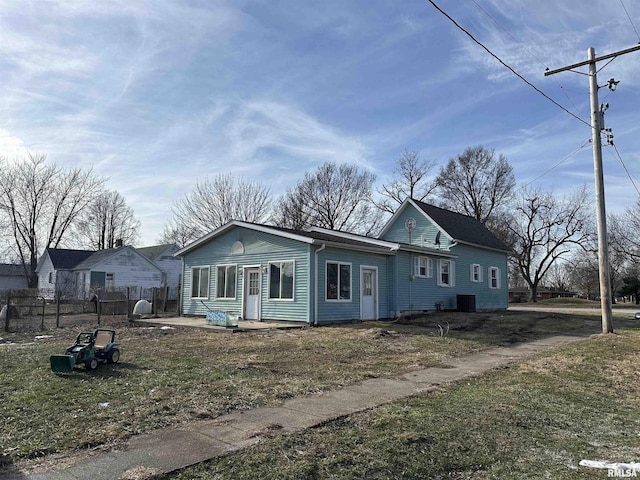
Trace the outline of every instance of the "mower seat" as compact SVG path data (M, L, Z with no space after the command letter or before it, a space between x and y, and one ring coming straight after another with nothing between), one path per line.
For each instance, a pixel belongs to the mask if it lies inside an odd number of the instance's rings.
M113 342L113 338L114 336L112 332L106 331L98 331L95 339L94 348L97 349L104 349L108 344Z

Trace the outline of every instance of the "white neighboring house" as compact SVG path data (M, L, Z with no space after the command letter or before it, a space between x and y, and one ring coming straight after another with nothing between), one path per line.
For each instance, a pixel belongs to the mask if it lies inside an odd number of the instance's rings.
M170 299L177 299L178 289L182 282L182 259L173 255L180 249L176 244L164 244L156 246L137 248L137 251L152 261L162 269L163 273L163 277L161 286L169 287L170 291Z
M155 256L161 260L161 265L152 260L139 249L129 246L96 251L59 249L48 248L41 257L36 269L41 293L45 298L51 299L55 297L55 292L60 291L63 296L81 298L89 296L90 292L106 292L126 289L126 287L135 287L144 289L167 286L177 291L178 284L173 270L182 270L181 260L176 258L171 265L163 257L162 252L171 249L166 245L155 247L147 247L147 254L154 249L163 250Z

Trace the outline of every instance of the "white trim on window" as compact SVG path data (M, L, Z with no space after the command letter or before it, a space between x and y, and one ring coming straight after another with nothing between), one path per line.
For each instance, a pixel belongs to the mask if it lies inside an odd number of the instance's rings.
M353 288L352 290L353 279L352 264L347 262L331 261L327 260L325 263L325 301L332 302L351 302L353 297ZM349 298L341 298L345 291L342 276L342 267L348 267L349 277L349 283L348 290ZM329 285L329 277L328 273L329 265L336 265L337 267L336 276L336 285ZM336 298L330 298L330 293L332 297L334 290Z
M191 270L191 299L209 299L210 273L210 266L192 266L190 270ZM203 280L202 271L206 269L206 273L204 277L206 280L206 288L202 289L203 285L201 280ZM194 288L197 284L197 290L198 295L194 297ZM198 270L197 282L194 280L196 277L194 271ZM202 294L206 294L203 296Z
M295 300L295 260L287 260L285 261L278 261L268 262L268 269L267 274L268 278L267 285L267 297L268 301L280 301L291 302ZM291 264L292 272L292 286L291 297L282 297L283 265L286 264ZM271 269L273 265L279 265L280 271L280 275L278 296L272 296L271 287Z
M478 283L482 282L482 269L480 264L471 264L470 267L470 280L473 282Z
M216 288L215 293L215 298L221 300L235 300L237 296L237 292L238 274L237 264L221 264L216 266L216 271L215 284ZM219 285L220 273L219 273L221 269L224 269L224 278L223 295L225 296L220 296ZM233 290L231 293L234 295L229 296L229 289L231 284L229 284L228 280L231 269L233 269L233 282L232 286Z
M414 276L421 278L433 278L433 261L431 258L422 256L415 256L414 259Z
M446 260L442 259L438 261L438 286L445 287L455 287L455 262L452 260Z
M500 268L491 266L488 270L488 280L489 288L494 289L501 289L500 274Z

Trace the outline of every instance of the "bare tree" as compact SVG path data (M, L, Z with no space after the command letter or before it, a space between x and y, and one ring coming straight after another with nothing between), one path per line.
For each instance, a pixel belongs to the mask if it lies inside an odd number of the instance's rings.
M435 165L435 161L430 161L420 160L418 152L405 150L400 155L396 161L395 167L390 181L379 188L378 193L383 197L381 201L376 202L376 206L382 211L393 214L406 198L412 198L421 201L425 201L434 190L436 186L435 183L428 180L428 174Z
M599 294L599 278L598 261L596 252L591 249L587 250L579 250L574 253L567 263L567 269L572 287L577 291L579 295L583 296L590 300L595 300Z
M29 153L26 159L11 161L0 157L0 213L9 227L11 244L19 261L25 265L25 273L30 287L37 287L37 276L35 272L39 254L46 248L60 246L83 209L92 202L97 192L102 191L103 179L96 177L92 170L78 168L64 169L52 164L48 164L45 155Z
M377 232L381 224L381 213L375 206L371 197L375 175L352 165L343 164L338 166L330 161L319 167L314 173L305 172L305 178L279 199L275 206L272 221L276 226L299 228L314 226L366 235L372 235Z
M135 217L134 211L128 206L123 196L118 191L105 191L93 200L82 213L77 223L77 231L82 243L90 248L101 250L115 247L118 240L128 245L134 245L139 237L140 223Z
M585 207L590 203L587 189L583 186L569 198L558 199L552 193L533 190L524 192L521 199L514 207L515 212L514 221L510 226L514 241L513 248L518 266L523 278L529 287L531 295L530 301L536 301L538 287L543 278L558 259L572 251L573 247L583 247L592 237L593 227Z
M484 223L499 212L512 198L515 186L515 178L512 167L504 155L500 154L496 157L494 150L489 150L481 146L466 149L463 153L455 158L450 159L446 166L442 168L435 182L444 207L456 212L471 216Z
M194 240L232 220L237 220L260 223L266 220L270 210L271 202L271 197L268 189L256 183L239 178L235 178L229 174L220 174L211 179L206 179L198 182L193 191L176 201L172 209L174 218L166 225L163 235L164 240L177 239L182 241L177 243L187 243Z

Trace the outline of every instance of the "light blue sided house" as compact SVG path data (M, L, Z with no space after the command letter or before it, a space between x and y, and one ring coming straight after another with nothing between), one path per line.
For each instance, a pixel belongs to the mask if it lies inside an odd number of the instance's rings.
M377 239L320 228L299 231L233 220L175 253L184 260L182 310L185 315L205 315L210 311L222 311L246 320L283 320L307 322L314 325L345 321L393 318L406 313L444 309L457 309L466 311L506 309L508 305L507 259L508 248L475 219L408 198L385 226Z

